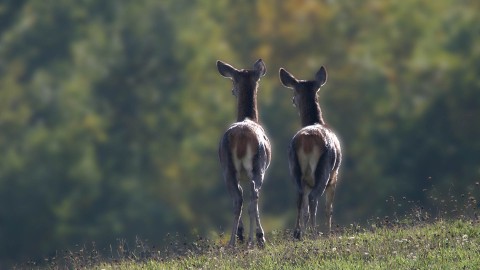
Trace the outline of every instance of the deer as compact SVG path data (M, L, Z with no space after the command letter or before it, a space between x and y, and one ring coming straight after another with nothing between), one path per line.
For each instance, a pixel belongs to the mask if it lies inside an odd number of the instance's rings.
M265 243L264 231L261 225L258 207L258 202L264 177L271 160L271 145L265 132L258 120L257 99L257 94L260 78L266 74L266 66L262 60L258 59L254 64L253 70L245 69L237 69L228 64L217 60L217 67L219 72L223 77L231 79L233 83L232 93L237 99L237 121L228 128L220 140L219 149L219 157L225 184L233 202L233 226L229 243L231 247L235 246L236 236L242 244L244 240L244 227L241 218L243 202L243 192L241 184L249 184L251 196L248 210L250 221L248 244L249 247L253 245L253 238L254 224L256 224L256 239L259 247L264 247Z
M316 229L316 216L318 200L325 192L326 227L328 236L331 231L333 208L333 203L338 174L342 157L340 142L336 135L324 121L319 103L318 94L319 90L327 81L327 70L322 66L316 74L314 80L299 80L283 68L279 70L280 81L284 86L293 90L293 104L298 110L300 116L302 128L294 135L289 145L288 152L289 167L291 176L297 191L297 217L293 237L300 240L308 224L310 218L314 234Z

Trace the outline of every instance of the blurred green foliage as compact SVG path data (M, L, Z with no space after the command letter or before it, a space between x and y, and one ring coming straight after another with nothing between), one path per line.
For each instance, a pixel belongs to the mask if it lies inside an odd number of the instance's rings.
M280 85L277 70L283 66L303 79L311 79L321 64L327 67L330 79L319 95L324 117L342 139L345 159L335 203L334 220L341 225L388 213L391 209L384 201L388 196L412 198L422 204L432 192L464 194L480 177L480 38L480 2L470 0L406 1L313 1L309 0L219 1L152 0L130 1L7 0L0 4L0 262L6 263L42 258L75 245L95 241L98 247L107 247L118 239L146 239L153 244L159 244L168 232L215 234L230 226L231 203L221 178L217 154L218 141L225 128L236 119L235 101L230 93L231 83L217 74L215 62L219 58L239 68L249 68L257 58L263 58L267 65L267 76L262 79L259 92L260 118L273 142L273 161L260 197L265 231L293 226L295 195L289 176L286 151L290 138L301 125L291 102L291 92Z

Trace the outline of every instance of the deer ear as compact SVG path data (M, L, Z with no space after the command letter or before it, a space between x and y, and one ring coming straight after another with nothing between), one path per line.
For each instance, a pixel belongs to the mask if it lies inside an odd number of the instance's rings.
M259 78L265 75L266 73L266 66L262 59L258 59L255 63L254 65L254 69Z
M284 69L282 68L280 68L279 73L280 80L282 84L286 87L290 88L294 88L295 86L298 82L296 78Z
M315 80L318 84L320 88L322 86L326 83L327 79L327 74L326 69L322 66L316 74L315 76Z
M224 77L229 78L233 78L234 74L238 71L233 67L230 65L219 60L216 62L219 73Z

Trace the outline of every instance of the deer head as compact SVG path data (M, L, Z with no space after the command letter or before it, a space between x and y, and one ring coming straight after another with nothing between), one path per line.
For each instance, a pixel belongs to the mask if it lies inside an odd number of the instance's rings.
M294 90L293 100L292 101L294 106L298 109L304 126L317 123L324 124L322 117L317 94L320 89L327 81L327 74L326 69L322 66L316 74L314 80L299 80L283 68L280 69L280 79L283 85Z
M237 98L238 108L237 121L241 121L248 118L256 122L258 121L258 117L256 101L257 90L258 82L262 76L264 76L266 72L266 67L262 59L259 59L255 62L253 70L237 69L230 65L221 61L217 61L217 67L219 72L222 76L232 80L233 84L232 94Z

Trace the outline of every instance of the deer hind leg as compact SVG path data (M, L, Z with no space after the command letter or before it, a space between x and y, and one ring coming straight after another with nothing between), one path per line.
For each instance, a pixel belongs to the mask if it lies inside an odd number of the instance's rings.
M302 213L303 195L303 191L301 191L298 193L297 204L297 214L296 223L293 235L294 237L295 238L300 240L302 236L301 231L301 223L302 217L303 211Z
M240 243L244 243L244 227L241 216L239 219L239 223L236 235L237 235L237 238Z
M232 198L233 202L233 213L234 217L233 222L233 226L229 243L230 247L235 245L236 235L242 231L242 239L243 237L243 222L239 228L240 219L242 210L243 200L243 191L236 178L230 177L232 178L226 178L226 182L228 190Z
M268 166L268 160L267 153L263 147L261 146L253 158L251 174L251 201L250 205L251 231L251 239L253 242L253 222L255 219L256 227L256 235L257 243L259 247L263 248L265 244L265 240L264 231L261 224L259 211L258 206L258 202L260 195L260 191L263 184L264 174Z
M300 240L302 236L302 231L301 227L304 225L303 222L304 195L304 191L302 181L302 172L297 155L295 149L292 144L289 149L289 161L290 173L295 185L297 189L297 215L295 227L293 234L293 238Z
M256 235L258 246L263 248L265 245L266 240L265 238L264 231L261 225L259 213L258 208L258 198L255 203L256 212L255 216L257 225L256 234Z
M261 248L265 245L264 231L261 225L260 217L258 208L258 204L259 194L260 190L259 185L256 184L256 181L252 180L251 183L251 198L249 207L250 225L250 231L248 245L253 247L253 240L254 226L256 223L256 230L255 232L258 244Z
M263 159L261 154L255 156L254 161L254 165L252 169L251 179L251 199L249 211L250 217L250 233L249 244L252 245L253 243L253 225L255 221L256 227L256 231L255 231L258 247L264 247L265 243L264 231L261 224L259 211L258 206L258 202L260 195L260 191L262 186L264 175L264 171L266 167L264 163L265 159Z
M316 213L318 202L318 198L321 197L326 190L328 186L331 186L333 176L331 172L332 164L332 157L328 149L320 158L315 171L315 185L312 190L312 191L309 195L309 200L312 209L310 211L312 218L316 219ZM312 225L315 229L316 222L312 220ZM331 195L327 194L327 200L330 200ZM328 228L327 235L329 232L329 228ZM327 216L327 221L329 218Z
M309 216L309 212L308 195L310 191L308 188L303 188L298 192L297 203L297 214L296 223L293 235L294 238L300 240L303 236L304 233L307 226Z
M250 220L249 225L249 236L247 245L249 246L249 247L253 245L253 235L255 222L255 214L256 210L258 210L255 205L258 200L258 191L255 190L255 182L252 180L250 183L250 202L248 210ZM249 178L249 179L253 179L250 173Z

